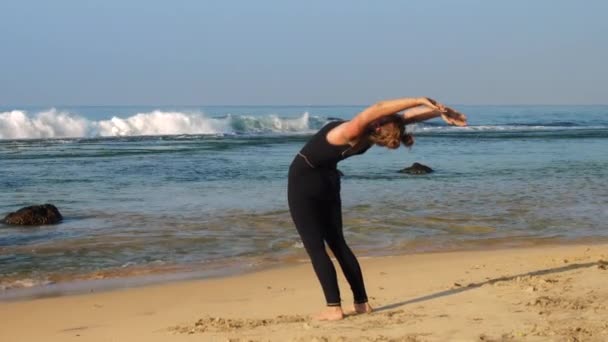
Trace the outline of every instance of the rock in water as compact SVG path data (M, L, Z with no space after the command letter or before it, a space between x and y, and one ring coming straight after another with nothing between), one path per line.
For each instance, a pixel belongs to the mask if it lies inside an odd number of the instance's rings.
M51 204L31 206L22 208L15 212L10 213L5 217L3 221L5 224L16 225L34 225L55 224L60 222L63 218L57 208Z
M434 170L427 166L416 162L411 166L403 169L398 172L404 173L415 174L419 175L420 174L426 174L434 172Z

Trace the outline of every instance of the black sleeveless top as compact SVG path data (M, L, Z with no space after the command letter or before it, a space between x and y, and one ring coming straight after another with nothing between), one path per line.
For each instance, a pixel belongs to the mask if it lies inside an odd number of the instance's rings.
M345 122L341 120L339 121L333 121L327 124L318 131L305 145L298 154L300 158L304 158L306 162L310 167L317 168L328 168L335 169L338 162L351 156L362 154L368 150L371 146L371 144L365 144L361 146L353 146L349 144L341 145L332 145L327 140L327 133L332 129Z

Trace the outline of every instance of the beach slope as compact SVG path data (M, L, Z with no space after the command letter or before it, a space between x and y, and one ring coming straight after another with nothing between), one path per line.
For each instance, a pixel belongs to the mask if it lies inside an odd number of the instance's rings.
M316 322L308 319L308 315L321 308L324 300L309 263L231 277L196 281L190 281L94 293L0 303L0 341L318 341L608 341L608 244L581 244L481 251L437 253L361 259L371 301L377 312L360 316L349 315L340 322ZM347 313L352 300L345 281L341 276L340 281Z

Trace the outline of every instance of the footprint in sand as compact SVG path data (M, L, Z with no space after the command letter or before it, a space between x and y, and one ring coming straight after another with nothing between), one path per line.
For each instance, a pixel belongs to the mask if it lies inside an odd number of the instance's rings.
M169 330L175 333L188 334L211 332L230 332L255 329L259 327L284 324L299 323L307 322L309 319L304 316L296 315L292 316L279 316L269 319L238 319L215 317L209 317L201 318L192 325L185 325L170 327Z

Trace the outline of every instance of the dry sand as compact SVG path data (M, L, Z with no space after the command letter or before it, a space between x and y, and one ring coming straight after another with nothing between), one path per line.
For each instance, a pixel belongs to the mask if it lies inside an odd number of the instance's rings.
M309 263L226 278L183 282L78 295L0 303L0 342L41 341L337 341L608 341L608 244L541 247L485 251L438 253L362 259L362 264L372 304L378 311L364 315L351 315L338 322L313 322L307 316L323 306L323 298ZM340 278L346 312L351 300L347 284Z

